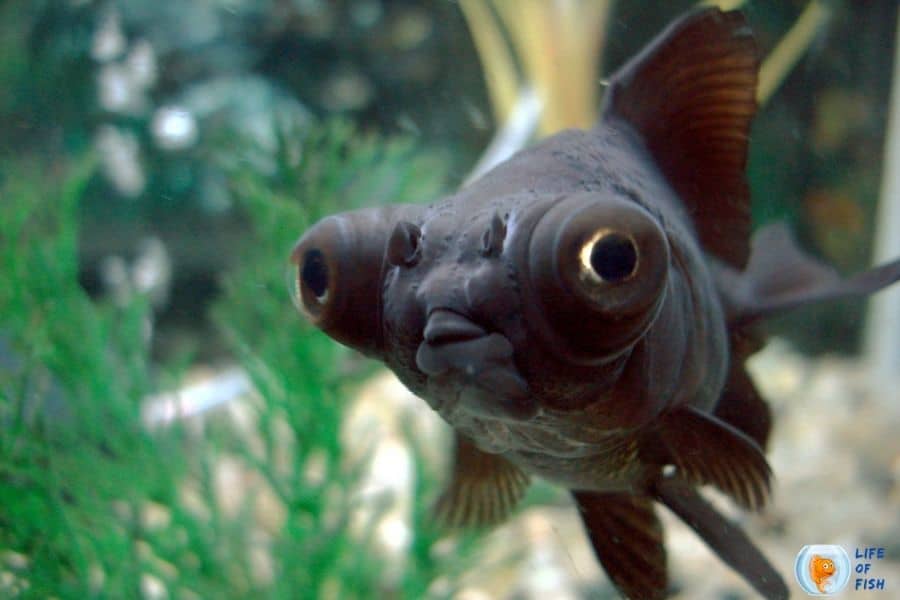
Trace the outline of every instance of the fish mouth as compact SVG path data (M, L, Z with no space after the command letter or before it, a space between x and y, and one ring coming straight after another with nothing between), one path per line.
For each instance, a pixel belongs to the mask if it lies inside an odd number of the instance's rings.
M452 411L463 409L472 414L485 417L528 421L538 413L538 406L529 392L528 386L513 362L514 347L503 334L488 331L460 313L447 309L435 309L429 314L423 334L424 339L416 352L416 365L426 375L437 396L456 396Z
M435 345L471 340L487 335L487 331L466 317L448 309L435 309L429 314L423 334L425 341L430 344Z

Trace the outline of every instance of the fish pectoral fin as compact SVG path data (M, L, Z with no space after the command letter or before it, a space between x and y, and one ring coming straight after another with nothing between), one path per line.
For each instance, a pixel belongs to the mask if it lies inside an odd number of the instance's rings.
M753 235L751 254L746 270L739 274L722 273L719 287L725 304L728 320L732 327L748 324L758 319L778 314L807 304L868 295L900 280L900 260L896 260L843 279L833 268L803 251L796 243L787 225L777 221L761 228Z
M470 440L456 433L452 476L435 504L434 511L436 520L444 526L452 528L465 527L487 527L501 522L507 518L524 495L530 483L528 475L504 457L479 450Z
M652 499L624 493L602 493L582 491L572 491L573 495L595 554L613 583L625 597L644 599L665 598L668 586L666 555L661 524L655 512Z
M766 599L785 599L789 597L789 591L783 579L765 557L741 529L723 516L701 496L688 482L676 477L670 477L658 481L655 487L656 498L665 505L698 534L701 539L730 567L739 574Z
M761 397L747 371L745 365L746 358L757 349L757 341L750 336L744 335L740 332L732 332L731 341L731 362L728 376L722 394L714 411L714 416L733 426L754 440L761 449L765 451L772 423L772 415L767 402Z
M760 508L765 504L770 488L771 470L761 449L750 437L718 418L689 407L683 407L663 416L658 434L663 445L665 454L676 468L681 477L695 484L712 484L730 497L742 507L753 510Z

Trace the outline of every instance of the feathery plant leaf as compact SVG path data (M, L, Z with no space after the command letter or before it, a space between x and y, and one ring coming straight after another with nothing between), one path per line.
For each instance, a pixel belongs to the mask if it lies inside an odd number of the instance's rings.
M138 295L123 306L89 299L77 282L78 202L95 167L92 159L60 170L6 163L0 188L0 271L5 285L0 286L0 549L0 595L7 597L138 597L160 586L172 597L366 598L381 594L425 594L439 574L459 572L464 561L457 553L434 553L440 534L425 525L433 490L422 476L415 485L411 555L391 577L375 538L378 507L361 527L354 516L365 502L358 489L365 464L353 461L339 438L349 391L368 369L355 366L354 357L305 325L292 304L283 277L294 238L312 220L339 209L372 204L430 199L442 189L442 161L406 140L385 141L360 134L344 123L331 123L282 135L276 154L276 169L264 175L247 169L234 172L233 187L253 230L240 263L224 278L224 294L213 313L256 387L245 426L210 415L201 435L182 426L148 432L141 421L141 404L153 390L160 369L151 367L145 330L150 304Z
M0 547L18 558L0 590L1 595L92 597L105 590L112 595L134 596L151 553L142 554L143 529L137 515L145 502L171 499L179 472L178 461L171 461L174 439L154 439L141 427L139 403L150 390L150 368L144 333L148 306L140 297L123 307L93 303L77 283L77 203L94 167L92 158L65 170L55 165L49 172L27 163L8 164L0 189L0 272L4 273L0 304Z
M394 202L428 201L442 192L444 171L442 162L407 139L384 140L360 134L345 122L335 121L304 129L288 129L280 134L273 174L266 176L246 169L233 172L233 190L253 229L240 264L224 277L224 294L213 315L250 375L259 396L254 412L261 438L256 451L237 452L275 491L286 512L271 553L279 576L274 583L278 597L290 597L302 588L311 597L368 597L381 594L421 597L438 574L446 572L458 556L434 557L433 547L441 535L429 528L427 510L435 487L423 488L421 478L416 478L411 551L399 573L386 567L370 522L360 529L352 517L361 506L359 478L366 465L354 462L341 440L341 428L349 397L370 366L307 325L291 302L285 276L291 247L305 228L320 217L342 210Z

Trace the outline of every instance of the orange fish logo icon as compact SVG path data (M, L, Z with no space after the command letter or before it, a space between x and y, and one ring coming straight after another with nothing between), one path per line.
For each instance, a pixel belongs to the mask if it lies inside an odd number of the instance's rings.
M849 557L844 549L838 545L817 544L804 546L798 554L795 560L795 574L797 582L806 593L812 596L833 596L845 588L849 580L852 570Z
M815 584L819 592L826 593L825 585L834 574L836 570L835 562L831 559L816 554L810 558L809 565L809 571L810 577Z

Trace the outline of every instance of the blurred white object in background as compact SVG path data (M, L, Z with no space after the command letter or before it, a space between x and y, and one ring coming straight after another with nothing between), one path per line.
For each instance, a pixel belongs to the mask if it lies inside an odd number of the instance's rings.
M227 404L236 399L247 394L251 389L249 378L242 368L233 367L223 371L199 383L186 386L174 391L152 395L143 400L142 419L145 426L150 429L171 424L178 420L190 419Z
M93 59L99 62L106 62L119 58L126 48L126 39L122 30L121 19L118 12L114 10L108 10L101 20L94 34L92 41L91 55Z
M168 302L172 279L172 262L169 252L161 239L155 236L146 236L138 242L134 259L130 263L120 255L109 255L102 260L100 266L100 274L106 294L112 298L119 305L125 304L134 294L142 294L149 299L154 309L158 310L165 307Z
M143 88L148 89L156 83L158 70L157 67L156 52L148 40L138 39L132 45L130 51L125 59L125 63L129 70L133 82Z
M103 173L116 191L123 196L130 198L134 198L142 193L146 184L146 177L141 163L140 148L137 138L131 133L109 124L99 126L96 136L95 143L100 157Z
M93 43L92 57L101 64L98 74L97 82L98 102L104 110L117 114L140 115L145 113L150 105L149 92L156 82L158 73L155 48L146 40L140 38L129 44L122 31L117 12L111 12L109 16L95 32Z
M164 150L175 151L190 148L196 141L199 134L195 117L189 110L179 106L164 106L156 110L151 122L151 130L157 146Z
M155 236L148 236L138 242L137 255L131 266L131 281L136 292L146 295L155 309L163 308L168 302L172 277L172 261L168 251L161 239Z

